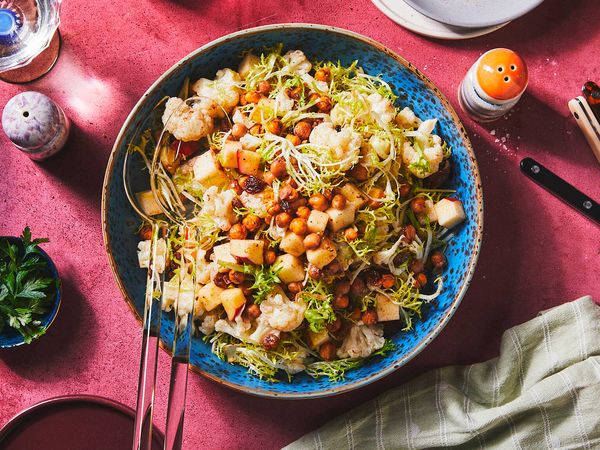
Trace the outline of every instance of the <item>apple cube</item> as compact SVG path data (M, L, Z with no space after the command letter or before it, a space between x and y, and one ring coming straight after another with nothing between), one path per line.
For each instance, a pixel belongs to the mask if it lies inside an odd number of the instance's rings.
M327 330L325 329L320 332L316 333L308 329L306 336L307 344L314 350L318 349L321 345L329 340L329 335Z
M269 120L275 117L274 110L275 112L275 100L268 98L261 98L253 110L250 115L250 120L256 123L264 123Z
M342 210L331 208L327 209L326 212L329 216L330 220L329 225L332 231L336 232L354 223L355 215L355 209L352 205L348 205Z
M220 167L213 152L209 151L194 159L193 170L195 179L201 184L206 187L215 186L224 186L228 184L229 180L226 173Z
M223 167L233 169L238 167L238 162L237 155L239 150L242 150L242 144L237 141L225 141L222 149L218 156L219 161Z
M239 172L246 175L257 175L260 169L261 157L258 153L252 151L246 150L237 150L237 167Z
M237 261L231 252L231 248L230 243L224 243L213 247L213 255L210 257L213 261L218 263L221 262L228 263L237 264Z
M377 313L378 321L382 322L385 321L394 321L400 319L400 306L392 302L387 296L380 294L376 295L376 309Z
M202 305L206 311L210 311L221 305L221 293L225 290L219 287L214 284L214 282L210 282L198 290L196 295L198 300Z
M436 203L434 208L437 216L438 223L445 228L452 228L466 219L466 216L461 201L453 198L445 198Z
M340 189L340 193L346 198L347 205L351 205L354 209L358 210L365 205L367 201L367 197L362 193L360 189L351 183L347 183Z
M278 270L278 278L284 283L289 283L303 281L305 277L305 270L302 261L296 256L287 253L277 257L274 263L274 267Z
M220 300L228 316L228 320L233 321L242 310L245 304L246 299L243 293L242 289L238 288L223 289L220 295Z
M292 232L287 232L282 239L280 243L280 249L286 253L288 253L294 256L299 256L303 254L306 250L304 246L302 237Z
M326 238L324 238L321 243L321 244L317 249L311 250L306 250L307 259L311 264L321 269L327 265L335 259L337 255L336 249L332 241Z
M162 212L152 193L149 189L148 191L139 192L135 194L138 204L146 215L150 216L155 215L163 213Z
M247 53L242 60L238 68L238 73L242 79L246 79L246 78L252 69L255 65L260 63L260 58L256 55L252 53Z
M231 255L241 262L259 265L263 265L263 259L264 241L260 240L240 240L232 239L230 242Z
M324 212L316 210L312 210L307 220L307 224L308 230L312 233L320 233L324 232L327 226L329 219L329 215Z

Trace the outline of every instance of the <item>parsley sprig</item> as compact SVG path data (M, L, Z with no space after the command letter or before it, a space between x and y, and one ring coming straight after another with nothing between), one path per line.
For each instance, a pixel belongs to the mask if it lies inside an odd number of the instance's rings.
M0 334L6 326L13 328L23 336L25 343L29 343L34 339L44 334L45 330L41 323L41 317L49 311L53 294L60 281L51 277L47 262L40 253L39 244L49 242L48 239L32 239L30 228L26 227L21 237L22 241L22 248L6 239L0 241Z

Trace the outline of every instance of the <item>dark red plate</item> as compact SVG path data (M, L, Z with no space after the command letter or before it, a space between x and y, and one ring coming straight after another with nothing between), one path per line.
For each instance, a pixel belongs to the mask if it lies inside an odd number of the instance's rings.
M43 401L22 411L9 421L0 431L0 449L5 450L125 450L131 449L134 423L134 410L113 400L95 396L78 395L57 397ZM154 429L152 450L163 450L163 435Z

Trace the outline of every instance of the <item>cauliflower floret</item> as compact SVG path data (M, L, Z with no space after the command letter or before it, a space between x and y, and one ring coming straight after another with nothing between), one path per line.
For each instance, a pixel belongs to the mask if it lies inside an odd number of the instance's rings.
M325 81L319 81L309 74L305 73L300 76L302 80L309 88L311 92L328 92L328 86Z
M293 51L289 51L282 57L288 65L287 67L290 73L296 73L300 75L308 73L311 69L312 65L302 50L294 50Z
M443 160L444 154L439 136L434 135L431 140L430 144L423 148L422 154L415 149L409 142L405 142L403 148L403 161L412 173L419 178L425 178L438 171L440 164ZM425 161L424 165L421 156L422 156Z
M177 277L175 277L169 281L164 283L162 302L161 306L164 311L170 312L173 308L174 304L177 299L179 291L179 281Z
M239 141L242 145L243 148L247 150L254 150L258 148L262 143L263 142L261 138L255 136L249 133L247 133L239 139Z
M151 246L151 240L147 240L138 242L138 260L140 268L148 268L151 255L150 256ZM156 259L156 268L159 274L164 271L167 251L167 246L165 240L161 238L157 240Z
M285 89L281 89L278 93L275 98L275 106L279 115L282 115L282 113L286 113L292 110L294 105L294 100L292 99L286 94Z
M252 334L248 337L248 341L260 344L265 336L270 333L280 337L280 330L276 330L272 327L270 325L266 316L262 315L256 319L256 328Z
M245 80L248 75L254 66L260 63L260 58L256 55L252 53L247 53L244 57L240 63L238 67L238 72L241 78Z
M372 118L381 125L384 125L389 123L393 120L396 113L396 109L390 100L382 96L378 93L373 93L366 98L370 106Z
M346 170L353 166L358 161L360 154L360 148L362 143L362 139L359 133L352 131L352 129L344 127L338 133L335 129L332 124L327 121L316 126L312 131L309 137L309 142L313 144L328 147L333 150L334 160L339 161L341 170Z
M199 249L197 250L196 267L196 280L198 284L204 285L209 283L210 281L218 271L219 268L217 264L212 263L206 260L206 250Z
M421 121L409 107L405 107L398 113L395 120L398 125L404 128L411 128L418 127Z
M330 112L331 121L334 125L339 126L346 125L352 122L358 122L367 123L371 121L370 106L366 96L357 92L352 92L344 91L341 94L337 102Z
M231 190L219 191L218 186L212 186L203 194L203 199L204 205L201 211L201 214L206 214L212 218L220 229L227 232L237 220L237 217L233 209L232 203L236 196L235 191Z
M373 325L365 325L360 322L352 327L337 352L338 358L364 358L370 356L373 352L382 348L385 342L383 335L383 327L381 324Z
M219 317L215 314L207 314L202 321L202 322L198 329L201 333L205 335L209 335L213 333L215 330L215 325Z
M213 117L216 117L218 107L215 103L208 99L201 99L191 105L187 104L181 98L173 97L166 102L162 120L165 129L177 139L184 141L196 141L212 133L214 129L214 124Z
M245 126L249 129L255 124L247 115L243 113L238 109L236 109L232 117L232 121L237 124L241 124Z
M201 78L194 83L191 88L198 96L205 97L214 101L224 109L228 114L238 104L241 91L239 85L241 78L238 73L228 68L217 71L214 81L205 78ZM224 117L223 111L218 107L218 117Z
M258 194L250 194L244 191L239 197L241 202L243 206L249 209L260 218L264 218L268 216L268 208L273 198L273 194L271 190L266 190Z
M291 302L285 295L282 290L276 289L273 293L268 296L260 305L261 312L271 327L277 330L284 331L291 331L297 328L302 323L307 306L303 301Z
M251 327L251 323L245 322L241 319L241 314L233 321L229 321L224 319L220 319L216 321L215 326L215 331L219 332L223 332L243 341L248 341L249 335L249 331Z

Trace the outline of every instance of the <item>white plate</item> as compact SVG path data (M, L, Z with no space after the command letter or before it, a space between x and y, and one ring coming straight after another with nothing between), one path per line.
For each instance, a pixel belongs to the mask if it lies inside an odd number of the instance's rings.
M472 28L494 26L520 17L533 9L543 2L543 0L494 0L404 0L408 4L425 15L440 22L455 26L468 27Z
M393 21L409 30L422 35L435 38L451 40L456 40L472 38L490 33L506 25L508 22L490 27L476 28L467 28L448 25L434 20L417 11L402 0L371 0L376 7Z

